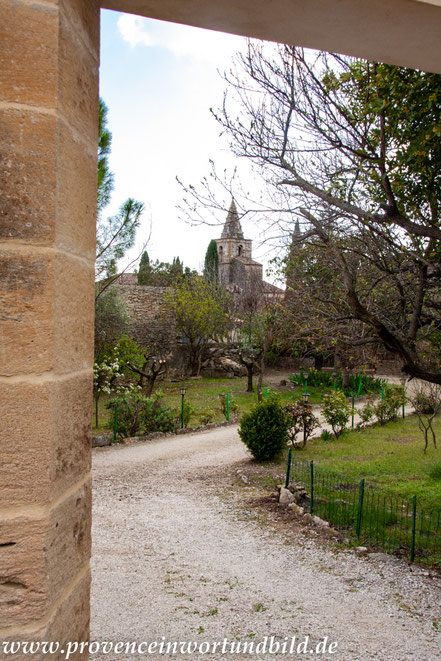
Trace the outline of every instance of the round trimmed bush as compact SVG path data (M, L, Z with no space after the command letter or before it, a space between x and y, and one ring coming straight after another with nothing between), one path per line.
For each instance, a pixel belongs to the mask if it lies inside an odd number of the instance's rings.
M275 458L282 450L286 445L288 441L288 422L283 409L277 401L270 400L261 402L250 411L242 416L239 430L239 434L243 442L248 448L255 459L259 461L269 461Z

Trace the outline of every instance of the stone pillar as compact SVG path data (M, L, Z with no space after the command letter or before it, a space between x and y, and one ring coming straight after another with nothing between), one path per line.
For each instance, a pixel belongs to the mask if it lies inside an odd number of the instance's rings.
M87 0L0 0L0 191L0 442L2 466L0 473L0 640L71 641L88 640L89 614L90 501L90 470L94 275L99 42L99 2ZM41 651L31 659L49 658ZM71 658L88 658L86 653ZM63 658L61 652L50 659Z

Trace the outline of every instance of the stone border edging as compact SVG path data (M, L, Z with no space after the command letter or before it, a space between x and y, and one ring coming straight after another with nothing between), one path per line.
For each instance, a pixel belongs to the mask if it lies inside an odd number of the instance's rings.
M225 422L211 423L191 428L178 429L176 432L156 432L143 436L129 437L119 441L114 442L111 436L104 435L92 437L92 448L106 447L131 444L153 440L160 438L169 438L175 436L194 433L217 428L237 425L239 421L223 421Z

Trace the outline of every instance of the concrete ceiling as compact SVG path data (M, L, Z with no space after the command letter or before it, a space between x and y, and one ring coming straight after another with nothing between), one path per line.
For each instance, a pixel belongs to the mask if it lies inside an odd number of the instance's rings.
M441 73L441 0L101 0L101 7L144 16L252 37L346 54Z

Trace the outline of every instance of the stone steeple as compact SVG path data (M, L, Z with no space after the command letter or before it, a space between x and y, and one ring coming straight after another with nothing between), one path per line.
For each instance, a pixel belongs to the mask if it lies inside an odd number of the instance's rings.
M221 238L244 239L244 237L240 222L239 217L234 199L232 199L226 221L224 225L222 233Z
M219 281L225 286L231 286L237 289L243 289L247 286L246 282L259 277L262 281L262 265L255 262L252 258L252 243L250 239L245 239L234 199L233 199L222 231L221 238L216 239L219 259Z

